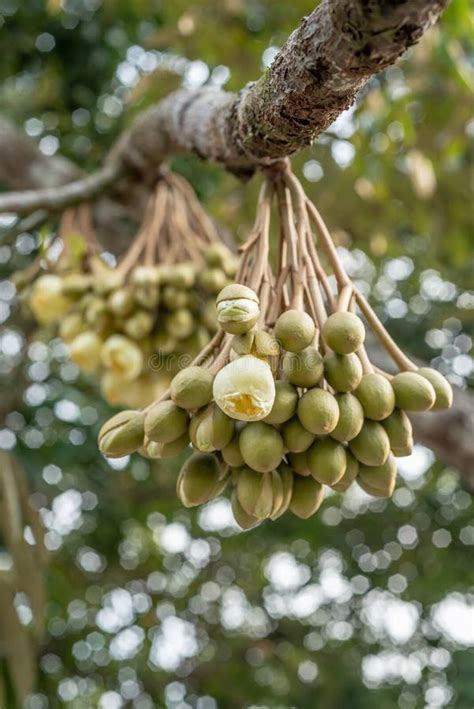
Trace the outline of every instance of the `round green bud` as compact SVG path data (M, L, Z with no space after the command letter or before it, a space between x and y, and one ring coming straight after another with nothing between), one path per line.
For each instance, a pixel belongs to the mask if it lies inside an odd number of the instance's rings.
M101 295L107 294L114 290L121 288L123 286L125 278L123 273L116 269L114 270L106 268L105 269L101 269L100 276L96 277L92 279L92 285L95 292Z
M322 328L322 335L325 342L329 348L338 354L349 354L355 352L363 343L365 339L365 329L362 320L355 314L348 312L336 312L328 317Z
M133 308L134 304L133 296L131 291L125 288L124 288L111 292L108 299L108 307L115 316L122 317L129 315Z
M154 318L148 311L140 310L127 319L123 326L124 333L135 340L140 340L147 336L152 331L154 324Z
M261 473L270 471L278 467L282 460L284 451L283 440L279 432L271 426L259 421L247 424L241 431L239 442L241 454L245 462L248 466Z
M274 332L275 336L285 350L292 352L299 352L312 344L316 331L316 327L312 318L306 313L302 311L292 309L282 313L278 318L275 324Z
M215 304L213 300L208 300L200 311L200 314L203 325L211 332L216 332L219 326L217 318L217 310Z
M315 480L311 477L306 477L294 476L292 496L290 503L289 508L293 514L302 519L306 519L315 514L321 505L324 498L324 491L322 486Z
M381 422L381 423L387 434L390 442L390 447L394 455L398 457L406 456L411 454L413 446L413 435L412 426L410 420L405 412L399 409L395 409L391 415Z
M61 319L59 326L59 334L63 341L67 343L73 340L73 339L87 330L87 326L81 314L79 313L70 313Z
M130 272L130 280L133 285L142 287L143 286L158 286L160 279L160 274L159 269L155 266L150 266L138 265Z
M347 355L341 355L334 353L328 353L324 358L324 376L329 385L338 392L350 392L357 388L361 381L363 374L363 369L359 357L354 353Z
M212 391L214 378L207 368L196 366L191 366L182 370L173 378L170 388L170 394L171 398L177 406L186 409L197 409L206 406L212 399Z
M323 360L317 349L313 347L309 347L298 353L287 352L284 356L282 362L282 366L285 377L292 384L296 386L306 388L314 386L319 382L323 374Z
M70 359L79 366L82 371L89 373L95 372L100 367L102 344L102 340L95 332L85 331L76 336L68 345L68 350Z
M176 406L174 402L168 400L157 403L150 408L145 415L145 434L151 441L155 441L161 443L167 443L175 440L186 432L188 424L188 418L186 412L182 409Z
M189 429L189 434L194 447L203 452L209 452L222 449L228 445L232 439L234 431L234 424L232 419L227 416L215 403L211 403L204 409L198 412L192 417Z
M194 264L190 262L185 262L160 270L159 277L160 282L165 283L182 290L186 290L191 288L194 286L196 279L196 268Z
M144 286L136 287L134 290L133 296L136 303L141 306L148 309L152 309L157 307L159 303L160 297L160 293L158 287L149 285L150 286Z
M336 426L330 434L332 438L340 442L350 441L358 435L364 423L364 414L362 406L356 397L353 394L349 393L340 393L335 396L339 409L339 418Z
M291 500L293 489L293 481L294 477L290 468L286 465L282 464L277 471L272 471L272 475L274 498L274 507L271 516L271 520L276 520L284 514L289 507Z
M106 456L112 458L122 457L130 454L136 451L143 445L144 437L144 417L143 413L139 411L127 410L117 414L107 421L102 427L98 436L98 443L100 451Z
M199 282L202 288L211 294L216 295L224 288L227 282L227 277L224 271L219 268L206 268L199 273Z
M308 452L308 462L311 475L321 484L333 485L339 481L344 475L346 468L346 452L344 446L338 442L330 438L322 438L314 442Z
M359 434L353 439L349 443L350 450L360 463L370 466L378 466L384 464L390 452L390 444L388 436L382 425L378 422L367 420L366 419Z
M185 507L191 507L206 503L218 495L222 490L225 480L221 477L222 473L216 456L208 453L198 453L191 455L184 464L178 477L177 484L177 493L180 500Z
M236 488L237 497L242 507L247 514L263 519L269 517L273 509L273 502L274 504L271 472L263 473L258 472L246 466L239 471Z
M275 383L275 398L273 406L269 414L264 420L267 423L274 425L279 425L289 420L295 413L298 401L298 394L295 388L289 383L278 379Z
M331 486L333 490L340 493L344 493L352 484L356 478L359 470L359 463L356 458L352 455L350 451L346 449L346 470L342 478L336 483Z
M216 242L207 247L205 253L205 259L207 264L212 267L222 268L228 260L233 258L232 252L222 243Z
M166 443L160 443L153 441L149 441L145 447L147 455L151 458L164 459L174 458L188 447L190 441L188 431L185 431L180 437L173 441Z
M364 491L370 495L380 497L390 497L393 493L396 481L397 467L394 456L391 453L383 465L373 466L359 465L359 469L357 477L357 481L359 485Z
M292 418L282 426L281 432L286 449L291 452L298 453L305 451L310 447L314 440L314 435L305 428L297 418Z
M240 451L239 440L239 436L235 435L233 439L221 450L222 457L225 463L231 467L235 468L243 466L245 462Z
M426 411L432 408L436 400L436 393L434 387L427 378L415 372L401 372L394 376L391 382L395 394L396 406L407 411L418 412Z
M179 340L189 337L193 332L195 328L195 319L191 311L186 308L179 308L168 315L164 320L165 327L171 336Z
M181 290L173 286L165 286L162 291L162 300L163 304L167 309L172 311L187 307L189 304L189 293L183 290Z
M231 501L232 510L234 515L235 520L240 527L245 530L252 528L256 526L261 523L260 519L251 515L247 514L243 508L238 500L237 493L235 489L232 494Z
M330 433L334 430L338 422L339 416L339 410L336 398L330 393L322 389L315 388L307 391L299 400L297 409L298 417L305 429L316 435L322 435Z
M75 297L80 296L87 292L92 285L92 278L90 275L82 273L68 273L62 277L62 293L69 297Z
M451 408L453 401L453 391L451 385L443 375L438 371L432 368L425 367L418 369L418 374L427 379L434 388L436 396L435 402L430 410L433 411L437 411Z
M367 418L378 421L385 419L393 412L395 404L395 395L391 384L383 375L376 373L371 373L363 376L362 380L354 393L363 407L365 416Z
M153 338L153 345L155 349L158 353L163 355L167 355L171 354L175 352L177 346L176 339L172 337L169 333L164 330L160 330Z
M233 284L223 288L216 298L217 317L220 327L226 332L236 335L241 335L247 332L256 324L260 313L258 297L253 290L240 284Z
M285 455L291 468L294 473L306 477L311 474L309 467L308 460L308 450L298 453L289 452Z

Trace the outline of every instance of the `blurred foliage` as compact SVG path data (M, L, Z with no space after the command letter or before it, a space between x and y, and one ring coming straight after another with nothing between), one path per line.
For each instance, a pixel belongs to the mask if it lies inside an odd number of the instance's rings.
M125 460L111 465L98 454L95 439L99 423L111 412L99 397L95 383L79 376L58 341L32 342L20 318L9 274L31 262L41 236L21 233L12 247L0 244L0 382L5 426L0 431L0 446L15 453L26 471L31 489L30 504L43 518L48 556L46 631L40 653L38 691L26 704L31 709L63 707L219 709L245 706L404 709L474 706L472 662L474 593L472 583L473 505L454 472L441 466L422 446L404 464L394 501L370 501L365 495L329 496L317 517L305 523L287 518L242 535L236 531L224 500L195 515L177 507L173 489L177 466ZM473 270L474 234L469 184L473 174L472 63L469 30L472 21L468 0L454 0L435 29L395 67L370 82L356 105L293 162L335 235L348 268L402 347L439 367L458 386L472 382ZM249 0L165 1L153 0L0 0L0 107L50 155L58 151L89 171L97 166L118 135L140 110L181 84L198 86L206 82L234 90L256 77L314 2L303 0L291 3ZM258 178L246 185L193 157L179 156L173 166L191 180L215 218L244 238L252 221ZM6 707L19 707L4 659L0 659L0 694ZM17 593L14 600L21 623L32 624L29 596ZM0 569L9 569L9 551L0 550Z

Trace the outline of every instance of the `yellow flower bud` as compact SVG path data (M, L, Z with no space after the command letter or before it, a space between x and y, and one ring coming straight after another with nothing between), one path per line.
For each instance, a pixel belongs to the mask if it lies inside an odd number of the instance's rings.
M99 367L101 359L102 340L95 332L87 331L76 336L69 345L69 355L71 360L78 365L81 370L88 373L96 371Z
M121 335L111 335L105 342L102 348L101 359L103 366L110 370L123 379L129 381L137 378L142 370L143 364L143 354L139 347L129 339Z
M71 308L71 301L63 294L62 280L59 276L52 274L46 274L39 277L35 283L34 283L30 299L30 306L36 319L42 324L51 324L57 322Z

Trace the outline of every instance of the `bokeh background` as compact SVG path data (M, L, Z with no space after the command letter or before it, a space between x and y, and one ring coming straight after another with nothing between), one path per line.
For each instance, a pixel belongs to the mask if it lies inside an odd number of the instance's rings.
M34 545L29 522L23 531L37 572L25 565L13 590L1 581L13 564L6 539L0 542L0 705L13 709L20 707L22 671L12 672L12 664L38 667L37 691L24 704L30 709L69 708L199 709L311 707L365 709L474 707L474 528L472 499L456 470L441 464L427 448L417 445L412 456L401 460L398 485L392 500L371 499L359 489L328 496L317 516L305 522L289 516L242 534L234 524L228 500L220 498L195 513L183 510L174 497L177 465L153 463L137 457L108 462L96 450L96 433L112 410L101 400L96 382L79 375L59 340L44 341L27 332L10 275L32 261L44 233L20 233L12 243L0 242L0 374L1 398L0 447L20 461L29 489L21 493L45 525L45 551ZM457 387L473 384L472 336L474 319L472 177L474 131L469 1L454 0L439 23L400 63L369 83L355 107L344 114L317 142L294 159L294 168L330 226L350 274L369 296L388 329L409 353L437 366ZM63 154L88 172L100 164L109 147L140 110L179 86L216 85L235 90L259 75L300 19L315 6L312 0L207 0L203 2L144 0L0 0L0 110L37 142L44 155ZM240 239L249 232L259 179L243 185L219 168L182 155L172 165L190 180L213 217ZM8 598L14 603L15 615L6 621ZM44 631L35 615L44 608Z

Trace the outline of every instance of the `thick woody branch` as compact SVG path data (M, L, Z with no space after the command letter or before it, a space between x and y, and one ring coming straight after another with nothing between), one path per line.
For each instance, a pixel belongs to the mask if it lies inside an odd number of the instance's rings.
M179 90L147 110L122 137L109 156L107 179L97 181L97 187L104 189L126 171L138 172L142 180L152 180L161 162L176 152L193 152L206 159L220 163L235 174L251 175L257 165L288 156L307 145L353 103L357 93L370 77L389 66L437 20L449 0L324 0L292 35L277 56L273 64L257 82L249 85L236 95L209 88L193 91ZM22 200L18 195L0 195L0 211L8 211L15 207L22 213L77 200L84 185L82 181L67 192L62 187L50 204L50 194L30 195ZM91 194L84 188L84 199Z

